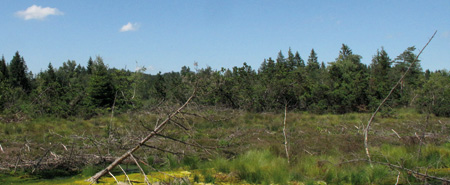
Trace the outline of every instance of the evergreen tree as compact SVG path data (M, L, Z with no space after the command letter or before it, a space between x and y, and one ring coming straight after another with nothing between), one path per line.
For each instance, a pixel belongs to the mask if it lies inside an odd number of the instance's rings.
M396 100L397 104L404 106L408 106L413 99L415 93L414 91L421 87L423 81L419 79L422 78L422 70L420 66L420 60L414 61L416 57L414 53L415 49L414 45L413 47L408 47L403 53L396 57L394 61L395 65L392 70L393 75L389 75L392 77L391 81L396 81L400 79L401 75L405 73L410 65L412 66L410 70L401 83L399 88L396 91Z
M166 99L167 92L166 91L166 85L164 77L160 74L162 73L160 71L156 76L155 87L154 85L155 89L157 98L164 100Z
M13 87L20 87L26 92L30 92L31 88L31 86L29 80L27 76L27 67L23 58L23 57L20 56L18 50L10 63L11 82L12 82Z
M320 68L319 65L317 54L315 53L314 49L312 49L309 57L308 60L306 68L308 72L314 71Z
M56 75L53 67L51 63L49 63L47 73L47 80L46 78L47 83L51 83L56 81Z
M335 62L329 63L331 64L329 68L330 79L332 82L331 86L330 103L332 106L331 108L337 113L344 113L354 111L361 111L365 110L368 102L366 94L367 85L367 67L361 63L361 56L353 54L349 48L349 47L343 44L339 55Z
M280 50L277 56L276 63L276 67L277 73L282 72L280 71L285 71L287 69L287 65L286 60L283 55L281 50Z
M387 53L384 49L385 48L381 48L381 51L377 49L377 54L372 58L372 62L370 68L369 92L368 91L369 94L372 98L371 102L374 102L376 105L380 103L375 99L379 100L385 98L389 92L392 85L393 84L389 78L389 76L391 68L391 63L392 63Z
M294 63L297 68L304 68L305 66L304 60L301 58L299 53L298 50L295 54L294 59Z
M0 82L5 81L9 79L9 73L8 68L6 64L4 56L2 56L2 59L0 61Z
M115 95L115 91L111 82L111 78L103 61L102 57L97 57L91 68L92 72L92 76L90 78L89 85L87 90L89 95L90 105L99 108L111 107L114 101Z
M291 50L291 48L289 48L288 52L288 56L286 62L287 62L286 66L287 66L288 71L292 71L298 66L297 62L294 57L294 55Z
M92 74L93 68L92 70L94 63L91 57L90 57L88 61L87 68L87 72L89 75Z
M341 61L345 60L350 56L353 54L352 51L347 45L343 44L342 45L341 49L339 53L339 57L335 60L337 61Z

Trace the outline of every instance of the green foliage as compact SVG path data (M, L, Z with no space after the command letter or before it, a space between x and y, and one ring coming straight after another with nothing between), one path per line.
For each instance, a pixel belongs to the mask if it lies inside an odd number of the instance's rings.
M107 70L107 68L103 62L103 58L99 57L98 56L94 63L92 75L89 82L87 90L89 97L89 105L96 107L103 108L110 107L113 105L115 97L115 91L110 79L111 79L110 75Z
M249 183L268 184L274 183L279 184L287 184L290 178L288 169L287 160L277 157L272 154L267 150L262 151L250 151L240 156L236 159L230 162L226 162L223 158L219 158L212 162L212 167L215 169L225 173L232 172L237 174L240 179L244 180Z
M367 96L365 92L368 84L367 79L368 75L366 66L360 62L361 56L353 54L351 50L344 43L343 45L340 54L336 62L331 63L329 70L330 76L332 83L330 95L331 96L330 103L332 110L338 113L345 113L347 112L358 111L359 108L364 106L368 104Z
M418 107L417 107L420 111L428 113L432 113L438 116L443 116L450 117L450 101L450 75L448 71L442 70L434 73L430 73L428 78L424 84L422 89L418 91L420 96L417 101Z
M82 169L82 170L81 174L85 177L90 177L94 175L99 171L103 169L103 166L99 165L88 165L86 166Z
M13 87L21 87L25 92L29 93L31 90L31 86L30 81L27 75L27 67L23 58L23 57L20 56L18 50L10 63L10 73L11 83Z
M183 166L187 166L189 168L187 169L193 170L198 169L200 161L200 159L196 156L184 156L182 160L182 162Z
M164 102L168 104L179 104L187 100L195 85L199 88L195 101L200 105L221 107L258 112L282 112L286 106L291 111L305 111L322 114L331 113L365 112L374 110L389 92L392 87L416 57L414 47L410 47L392 61L383 47L375 54L369 67L361 63L361 57L355 53L344 43L335 61L326 66L324 61L320 63L316 52L312 49L309 55L306 66L298 51L294 53L289 47L286 58L280 50L275 60L270 57L264 60L259 69L255 70L246 63L229 69L214 70L210 67L193 71L185 65L180 72L159 73L155 75L145 74L145 68L139 68L135 72L107 67L100 56L95 59L89 58L86 69L70 59L57 69L50 64L46 70L34 76L27 72L25 61L17 52L8 66L3 57L0 61L0 107L3 114L11 116L19 112L30 118L46 115L65 118L77 116L89 118L95 115L110 113L113 109L117 113L152 108ZM381 113L386 117L394 115L392 110L399 107L415 107L422 112L432 113L439 116L450 116L450 112L448 108L450 92L448 71L443 71L423 73L419 62L415 62L409 73L382 108Z
M0 82L3 82L9 80L9 70L8 70L4 56L3 55L0 61Z

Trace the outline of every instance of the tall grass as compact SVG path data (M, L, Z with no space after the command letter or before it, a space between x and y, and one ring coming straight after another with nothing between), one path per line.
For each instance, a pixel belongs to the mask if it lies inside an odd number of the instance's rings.
M242 180L246 181L247 183L260 184L286 184L289 182L290 178L289 170L287 162L284 158L281 158L274 155L267 150L258 150L254 151L250 151L231 161L228 161L222 158L219 158L211 162L210 166L219 171L225 173L234 173Z

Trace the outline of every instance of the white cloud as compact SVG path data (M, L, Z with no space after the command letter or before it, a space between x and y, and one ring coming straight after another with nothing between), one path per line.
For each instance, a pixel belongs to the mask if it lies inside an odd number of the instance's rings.
M52 15L63 15L63 12L59 11L57 8L43 7L35 5L32 5L25 10L19 11L15 13L17 16L22 18L25 20L29 20L33 19L42 20L46 18L47 16Z
M141 26L137 23L133 23L129 22L127 24L122 26L120 30L120 32L134 31L139 30L137 29Z

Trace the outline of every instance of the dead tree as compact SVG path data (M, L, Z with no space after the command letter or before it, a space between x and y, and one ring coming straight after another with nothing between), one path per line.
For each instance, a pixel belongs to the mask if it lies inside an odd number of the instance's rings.
M434 37L437 32L436 30L429 40L419 53L414 60L410 65L407 70L403 73L401 77L398 81L392 88L389 93L383 100L379 105L372 115L368 122L368 123L364 130L364 145L366 154L368 158L368 160L371 166L372 166L372 163L369 150L368 141L368 134L371 124L373 121L376 115L379 111L380 109L389 98L397 87L401 84L402 84L405 77L412 67L413 65L418 59L421 54Z
M87 181L95 183L96 182L103 176L107 174L124 160L127 158L136 151L142 146L144 146L147 141L155 136L157 136L160 132L164 130L165 127L171 120L173 118L179 113L188 105L195 95L196 93L196 88L195 88L192 94L184 104L171 114L160 124L143 139L134 147L126 152L107 167L104 169L100 171L93 176L86 180Z

